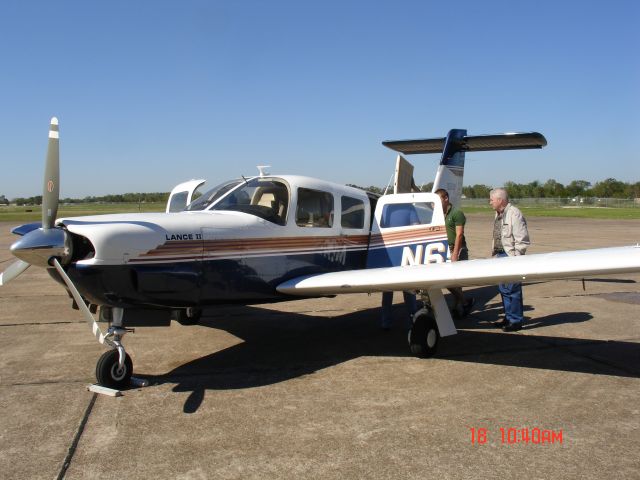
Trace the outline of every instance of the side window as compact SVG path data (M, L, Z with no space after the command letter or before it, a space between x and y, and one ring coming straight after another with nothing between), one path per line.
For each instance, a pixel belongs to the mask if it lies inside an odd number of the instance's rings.
M416 203L405 203L387 204L383 207L381 223L381 228L400 227L414 225L421 225L430 224L433 218L434 206L433 202L418 202Z
M169 209L169 212L178 212L184 210L187 204L188 195L189 191L182 191L184 192L175 193L171 198Z
M310 189L298 188L298 202L296 212L296 225L303 227L314 227L329 228L333 226L334 207L333 202L333 195L329 193Z
M343 196L341 198L341 205L342 209L341 214L341 225L343 228L362 229L364 226L365 209L363 201L351 197Z

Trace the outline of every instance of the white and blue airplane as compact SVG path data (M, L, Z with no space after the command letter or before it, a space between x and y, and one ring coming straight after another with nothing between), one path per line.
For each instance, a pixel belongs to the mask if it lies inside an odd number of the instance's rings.
M0 285L8 282L32 265L44 268L74 297L74 307L81 309L99 342L110 348L98 360L95 374L100 385L117 388L129 385L133 364L121 341L132 326L169 325L172 318L184 323L197 323L203 307L225 304L253 304L349 293L419 290L428 296L430 305L416 313L408 336L411 352L423 358L434 354L440 338L457 333L443 294L444 288L492 285L502 282L534 281L640 271L640 245L448 263L448 246L440 197L434 193L409 193L412 179L399 155L394 194L379 196L354 188L307 177L267 174L262 167L258 176L224 182L192 201L193 193L204 181L194 180L177 186L171 193L165 213L118 214L57 219L59 188L59 132L57 118L51 120L42 201L42 223L17 226L12 232L21 237L10 248L17 260L0 275ZM455 205L462 192L465 152L545 147L547 141L539 132L468 136L465 130L451 130L445 138L383 142L385 146L404 154L437 153L442 154L433 189L445 188ZM409 224L392 223L390 219L398 209L411 210L413 219ZM93 316L98 312L99 320L110 324L105 335Z

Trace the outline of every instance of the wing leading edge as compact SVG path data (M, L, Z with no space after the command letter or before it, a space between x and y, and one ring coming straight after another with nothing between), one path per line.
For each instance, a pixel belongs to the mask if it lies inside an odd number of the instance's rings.
M640 245L632 246L559 252L512 257L471 260L463 262L367 269L328 273L294 278L278 286L277 290L282 293L303 296L317 296L347 293L362 293L456 287L484 286L502 283L577 278L588 276L640 272Z

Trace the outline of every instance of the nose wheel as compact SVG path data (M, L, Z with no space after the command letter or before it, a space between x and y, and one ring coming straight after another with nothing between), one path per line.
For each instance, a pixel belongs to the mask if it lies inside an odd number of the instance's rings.
M96 366L96 379L99 384L108 388L119 389L129 386L133 370L132 361L128 353L124 353L124 362L120 366L120 352L115 348L104 353L99 359Z

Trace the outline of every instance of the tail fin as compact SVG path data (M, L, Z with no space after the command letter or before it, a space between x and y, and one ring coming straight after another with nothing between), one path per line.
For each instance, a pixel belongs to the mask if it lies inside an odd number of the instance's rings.
M442 153L440 164L434 182L433 191L442 188L447 190L451 203L458 205L462 193L465 152L541 148L548 143L542 134L536 132L524 133L510 133L490 135L467 136L467 131L463 129L452 129L445 138L391 141L381 142L387 147L404 154Z
M465 151L460 149L459 146L468 132L462 129L451 129L446 138L441 159L434 182L432 192L436 192L439 189L444 189L448 192L449 201L454 205L459 206L462 193L465 156Z

